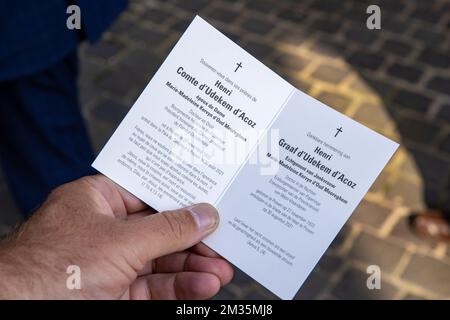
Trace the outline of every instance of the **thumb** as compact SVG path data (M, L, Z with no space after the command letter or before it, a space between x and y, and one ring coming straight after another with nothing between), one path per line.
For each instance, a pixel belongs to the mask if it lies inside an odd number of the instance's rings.
M216 229L219 223L219 216L217 211L211 204L202 203L192 206L176 210L158 213L133 221L133 234L134 241L133 245L138 251L137 253L142 261L147 261L172 253L184 250L196 244Z

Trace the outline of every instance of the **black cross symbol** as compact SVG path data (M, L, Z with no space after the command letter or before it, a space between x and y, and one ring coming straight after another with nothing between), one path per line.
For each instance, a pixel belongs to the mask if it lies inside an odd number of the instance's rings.
M239 68L242 68L242 64L240 61L238 64L237 62L237 66L235 72L237 72Z
M334 137L337 137L338 134L342 132L343 132L342 127L336 129L337 131Z

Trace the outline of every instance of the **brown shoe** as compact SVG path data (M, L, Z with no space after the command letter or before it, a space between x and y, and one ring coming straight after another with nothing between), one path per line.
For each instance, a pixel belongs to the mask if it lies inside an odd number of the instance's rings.
M428 237L438 241L450 242L450 223L449 219L444 216L441 211L430 209L422 213L412 214L409 219L411 229L416 233L421 236Z

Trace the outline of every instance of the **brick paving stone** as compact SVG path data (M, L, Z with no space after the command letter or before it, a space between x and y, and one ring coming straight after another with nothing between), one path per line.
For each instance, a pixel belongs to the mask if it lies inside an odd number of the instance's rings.
M278 3L279 5L279 2L275 2L270 0L248 0L246 4L246 7L252 10L255 10L260 11L264 13L271 13L275 11L277 6Z
M421 209L423 204L422 195L423 192L422 187L419 183L411 181L403 177L400 177L392 184L389 187L386 197L392 199L400 197L402 201L402 203L406 203L409 208L416 210Z
M78 81L79 84L85 87L89 87L92 82L95 78L102 70L106 64L103 62L99 62L94 59L87 57L84 50L80 50L80 64L79 62L80 73Z
M297 24L304 22L307 18L307 17L306 13L295 8L287 8L283 10L278 14L278 17L284 20Z
M328 300L332 301L334 300L338 300L337 298L330 293L328 292L321 294L319 299L322 300Z
M391 211L392 210L379 204L370 202L363 200L356 209L352 216L351 221L353 221L365 224L371 226L375 228L380 228L384 222L385 222Z
M359 270L352 268L345 272L341 279L334 288L331 293L338 299L347 299L351 300L356 299L360 300L371 299L393 299L398 290L392 285L388 283L383 280L383 274L381 277L381 288L379 289L369 290L366 285L369 275Z
M141 84L145 81L126 68L119 68L121 69L113 70L109 69L104 71L97 76L95 83L96 87L102 90L104 90L117 97L121 98L125 96L129 93L131 89L130 84Z
M367 17L366 10L366 9L369 4L365 5L354 2L353 5L349 6L349 7L344 9L342 16L345 20L350 21L355 25L365 26Z
M415 162L412 156L408 155L407 155L402 164L398 167L398 171L402 174L405 173L411 175L409 176L414 176L413 173L416 172L417 172L417 167Z
M159 67L163 62L163 58L149 51L141 49L134 49L126 55L118 66L120 68L122 67L126 69L139 77L150 80L156 72Z
M420 7L422 8L417 8L412 12L411 17L414 18L419 19L426 22L433 23L437 22L440 20L441 16L438 12L434 11L433 11L428 8Z
M240 13L236 11L223 8L216 8L208 14L208 17L212 18L225 23L230 23L236 20Z
M370 189L371 192L378 192L384 194L388 191L390 184L389 179L389 175L386 171L382 171L380 175L378 176L373 184Z
M400 90L393 96L392 102L403 108L413 110L421 113L425 113L428 109L432 102L432 98L425 95L421 93L405 90Z
M348 256L351 258L369 265L378 265L383 273L384 272L391 273L398 264L404 252L404 248L398 245L362 232L357 239L356 237Z
M326 36L321 36L323 37L318 37L318 41L315 41L311 48L313 51L321 55L332 57L340 56L344 55L347 49L347 48L343 43L333 40Z
M342 6L342 2L338 0L328 0L326 1L314 0L312 4L309 8L310 9L316 10L320 12L334 13L338 12L343 9Z
M114 22L111 27L107 30L107 34L113 35L116 36L126 36L129 31L135 27L135 22L129 19L122 18Z
M449 68L450 66L450 53L448 52L440 52L429 48L425 48L420 55L418 59L419 61L436 68Z
M292 28L288 28L284 27L283 28L279 28L279 30L275 36L276 41L279 42L291 45L299 46L301 45L308 39L309 33L304 31L298 30L292 30Z
M93 117L88 114L86 119L88 131L91 137L91 141L95 154L99 153L114 132L116 127L112 127L110 123L93 121Z
M283 68L287 68L292 71L293 70L298 71L302 70L307 64L309 62L305 59L301 57L286 53L280 53L274 58L273 63L278 66Z
M419 255L415 255L406 268L402 276L404 280L420 285L435 294L439 294L450 298L450 286L448 285L450 282L450 265L435 259L425 256Z
M432 78L428 84L427 83L427 87L438 92L450 95L450 77L444 77L438 76L433 78Z
M353 24L345 33L346 40L353 41L364 46L369 46L373 43L376 42L380 35L378 31L370 30L366 28L360 24Z
M446 2L441 2L441 4L440 9L443 10L447 10L444 12L448 12L446 11L450 10L450 3ZM450 23L450 21L448 21L447 23L447 27Z
M234 32L224 32L225 35L230 39L238 44L238 45L243 46L243 42L242 37L238 34Z
M401 79L414 83L418 81L423 73L419 68L413 66L401 64L399 63L395 63L388 68L387 71L388 74Z
M133 40L141 43L147 46L151 46L153 48L167 39L167 34L161 31L151 28L136 26L130 30L126 35Z
M105 122L112 127L117 126L126 114L130 108L119 103L115 100L107 99L103 99L93 107L91 113L93 118L92 119L96 122Z
M309 300L316 299L322 291L329 281L329 276L319 271L314 270L309 276L302 286L299 291L294 298L296 300Z
M253 279L250 277L245 273L239 269L237 268L235 268L234 276L232 282L235 284L244 285L248 284L253 283Z
M396 33L402 34L403 33L408 29L409 25L407 22L401 21L398 19L384 19L382 18L381 26L382 30L390 31L391 32L395 34Z
M274 51L272 46L259 42L253 41L249 41L243 44L244 49L254 56L258 59L260 60L264 60Z
M150 21L155 24L161 24L166 22L172 17L171 13L166 11L159 8L153 7L145 11L143 18L146 21Z
M417 30L416 30L413 35L415 39L422 41L424 44L431 47L444 41L445 41L445 36L444 36L440 33L435 32L428 29L424 29L422 28Z
M441 129L439 125L433 122L424 120L419 118L410 117L410 116L403 115L398 118L398 128L401 134L404 139L409 139L415 142L427 144L432 143L439 133Z
M412 154L418 167L421 174L424 179L424 181L430 185L441 186L445 184L446 178L450 172L449 164L446 160L439 156L434 153L417 148L410 147L409 150Z
M347 224L343 226L343 227L338 233L330 245L330 248L335 249L337 249L336 250L341 248L344 242L345 242L351 231L351 227Z
M425 1L415 0L413 2L416 7L419 8L431 8L437 9L440 7L439 4L440 3L445 6L446 1L435 0L431 0L424 2Z
M315 270L331 275L335 273L343 264L344 263L344 259L342 257L335 255L332 254L327 251L321 258L315 268Z
M176 3L177 7L181 8L190 12L197 12L206 7L207 7L208 1L206 0L191 0L187 1L183 0L177 0Z
M357 110L353 117L355 120L375 129L382 129L386 127L390 122L390 117L387 113L382 106L366 104L362 104Z
M193 18L193 15L192 17L184 19L177 20L172 26L172 30L173 30L177 31L181 33L185 31L190 24ZM209 21L213 24L214 26L214 22L213 21Z
M246 295L245 296L243 299L248 300L266 300L268 299L267 295L264 294L259 291L253 290ZM275 299L277 299L276 297Z
M365 50L359 50L350 55L348 59L349 63L353 66L357 68L363 68L371 70L377 70L381 65L383 61L383 57L379 54L371 52L369 52Z
M337 19L332 20L328 18L320 18L312 22L312 23L309 28L310 32L313 32L320 31L327 34L334 33L339 29L341 25L341 21Z
M255 282L252 289L253 292L258 292L259 297L260 295L264 296L266 300L280 300L280 298L261 285Z
M91 87L87 85L91 85L92 81L87 81L83 82L82 78L81 78L78 83L79 83L79 87L81 91L79 95L79 100L81 104L81 108L82 112L83 112L88 109L88 107L92 105L93 101L95 101L98 97L98 89Z
M447 197L449 193L450 195L449 184L445 181L449 179L443 179L444 183L445 184L441 186L437 185L429 185L425 188L424 192L424 196L425 202L430 205L428 206L431 208L439 208L442 203L444 194Z
M382 50L386 52L387 52L403 57L407 56L413 49L413 47L408 43L402 40L392 39L388 39L383 43Z
M335 93L327 91L322 91L317 97L317 99L328 105L333 108L341 112L345 112L351 100L347 97L340 94Z
M361 71L359 78L355 80L352 84L352 89L368 94L374 94L386 100L392 96L395 91L395 87L390 84L375 78L371 78L370 75L366 75L370 71ZM388 108L390 104L386 103L386 108Z
M440 144L439 146L440 150L450 155L450 134L447 134L447 135Z
M242 23L242 28L243 28L248 31L254 33L261 35L265 35L273 30L275 26L273 23L259 19L255 18L250 18L248 19Z
M366 6L367 8L368 4L377 3L380 7L381 8L389 13L400 13L404 10L406 9L406 3L408 0L393 1L389 0L379 0L375 2L372 0L364 0L365 4L365 8Z
M101 42L100 42L91 46L85 51L87 55L94 56L97 58L101 58L102 59L107 60L113 57L117 54L122 50L124 49L124 44L121 43L115 40L106 40Z
M230 300L238 298L226 288L222 288L212 299L213 300Z
M300 90L304 92L308 92L311 88L312 87L311 83L294 76L287 74L288 75L284 75L284 77L286 80L287 81Z
M399 220L392 230L390 235L393 239L402 241L404 243L414 244L431 250L436 247L436 242L430 239L422 237L413 233L409 226L409 215Z
M336 84L340 83L348 74L348 70L329 65L321 65L316 69L312 75L314 78Z

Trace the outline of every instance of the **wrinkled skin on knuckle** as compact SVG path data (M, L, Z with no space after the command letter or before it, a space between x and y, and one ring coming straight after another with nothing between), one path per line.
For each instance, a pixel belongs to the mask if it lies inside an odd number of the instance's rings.
M163 228L170 231L169 236L178 242L186 237L187 233L192 232L195 226L195 222L192 217L186 209L182 209L184 210L167 212L162 214L166 228Z

